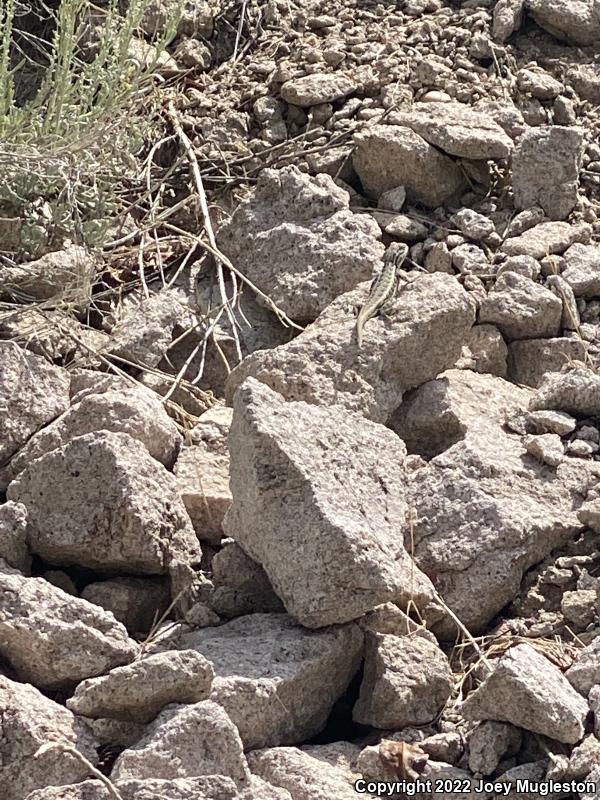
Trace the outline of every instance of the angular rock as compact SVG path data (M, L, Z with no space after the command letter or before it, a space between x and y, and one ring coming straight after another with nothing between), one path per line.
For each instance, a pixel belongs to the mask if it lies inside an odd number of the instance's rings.
M408 496L415 512L413 534L415 560L423 573L436 576L436 587L450 608L470 629L479 630L516 595L523 573L559 544L568 541L582 529L577 514L590 483L597 482L595 466L568 458L555 469L543 465L526 453L520 436L507 430L504 422L518 410L526 408L532 392L495 377L465 371L451 370L421 387L400 407L389 424L406 443L408 450L430 458L427 465L408 474ZM443 625L443 635L452 635L452 626Z
M569 682L581 695L586 696L591 692L592 688L600 684L600 638L596 637L592 642L579 652L574 662L565 673L565 676Z
M524 444L527 451L541 462L551 466L558 466L562 461L564 457L564 448L561 439L557 434L551 433L546 434L525 436L524 440Z
M566 77L567 81L575 90L577 94L581 99L590 101L595 104L600 103L600 76L595 64L575 63L568 71Z
M490 116L474 110L462 103L416 103L407 111L393 111L388 118L392 124L409 127L430 144L453 156L475 160L504 159L510 155L514 146L512 140Z
M124 577L90 583L82 590L81 597L89 602L97 605L112 613L118 621L122 623L130 633L147 633L155 622L163 615L170 603L170 592L166 579L145 577L141 578Z
M444 706L455 686L448 659L438 646L427 638L418 635L401 637L387 634L369 633L366 638L364 677L361 685L359 698L353 709L353 718L357 722L381 729L401 729L410 725L422 725L433 721Z
M29 578L0 570L0 653L13 668L21 680L28 681L41 688L54 689L69 687L86 678L98 675L113 667L130 662L138 652L138 645L127 636L125 628L108 613L84 600L69 595L41 578Z
M402 533L407 530L407 508L403 499L405 478L402 467L405 453L403 444L388 429L334 406L328 409L299 402L286 403L279 395L255 379L248 379L236 393L230 440L232 505L223 523L226 530L264 570L289 613L307 627L318 627L353 620L382 602L412 598L417 606L433 597L430 582L418 573L403 545ZM299 542L304 580L298 581Z
M478 724L470 734L468 738L468 764L471 771L486 776L490 775L496 771L501 760L508 754L512 755L520 749L522 736L518 729L506 723L487 720Z
M144 445L127 434L102 431L75 437L65 445L30 463L9 486L8 498L24 503L28 512L28 537L32 551L54 564L75 564L104 570L119 569L135 572L160 574L167 571L171 562L180 555L189 561L199 560L200 548L182 503L178 496L174 479L163 466L150 456ZM46 491L48 473L53 476L54 492Z
M531 410L543 410L547 409L566 412L570 414L584 416L596 416L600 410L600 375L588 367L582 366L577 366L566 372L553 372L546 375L536 392L532 395L529 406Z
M131 664L114 669L104 676L85 680L77 686L73 695L67 702L67 707L75 713L95 718L106 717L148 723L167 705L173 703L195 703L208 698L214 674L212 667L208 661L193 649L159 653L145 657Z
M588 245L578 243L571 245L564 255L566 266L561 277L570 285L576 297L592 297L600 294L600 245Z
M240 204L229 221L219 228L217 239L222 252L235 264L243 265L243 273L293 319L312 321L336 297L372 275L383 253L383 245L379 242L380 232L376 223L366 215L357 215L349 210L349 194L337 186L329 175L320 174L312 178L292 166L278 170L266 169L261 172L254 192Z
M227 436L231 423L232 409L224 407L216 407L203 414L191 434L193 445L182 449L177 460L174 470L180 494L198 538L218 545L223 537L222 523L224 516L231 504L231 493L229 487L229 454L227 444Z
M588 710L587 703L572 687L557 667L530 645L522 644L512 648L499 659L493 670L479 687L469 695L461 707L462 713L470 719L489 719L509 722L514 725L565 743L576 743L583 738L585 721Z
M535 69L522 68L517 74L517 84L519 89L541 100L549 100L554 99L560 95L564 90L564 85L559 81L554 78L547 72L539 68ZM545 129L548 133L550 138L555 134L557 128L550 126Z
M212 573L211 578L214 588L211 600L211 606L221 617L232 618L253 613L283 612L285 608L275 593L263 569L255 562L233 541L227 541L213 559L211 565Z
M94 740L83 723L64 707L47 698L31 685L14 682L0 674L0 726L2 746L2 759L0 765L0 796L5 800L25 800L31 792L46 787L77 783L88 775L88 768L70 754L58 749L50 749L41 755L34 757L39 748L53 741L66 742L94 764L97 760Z
M2 428L2 438L0 442L0 467L4 466L18 449L24 445L31 435L65 411L69 404L69 375L66 371L52 365L43 358L23 350L13 343L0 342L0 420Z
M360 749L346 741L329 745L299 748L291 747L279 747L255 751L248 754L248 762L251 770L273 785L287 789L294 800L353 800L358 796L353 784L360 776L354 765ZM375 795L363 792L360 796L371 800L375 800Z
M396 125L371 125L355 135L355 149L353 155L353 165L367 194L376 198L399 185L405 186L408 200L422 203L433 208L466 189L465 178L456 164L425 141L419 134L407 127Z
M508 255L528 255L539 260L550 254L563 254L573 243L588 242L591 234L590 226L585 223L574 225L559 221L552 221L539 224L516 236L506 239L501 246L501 251Z
M288 344L267 352L255 353L232 371L227 386L227 397L230 402L236 389L249 376L255 377L290 400L302 400L320 405L339 405L351 411L359 411L369 419L384 422L398 405L404 392L421 384L455 363L474 320L475 308L473 301L453 276L438 273L420 276L404 287L385 317L379 316L365 324L363 349L357 347L354 329L356 324L355 308L362 305L368 295L368 285L364 284L333 302L315 323ZM420 356L427 351L427 360Z
M149 393L132 388L87 395L62 415L32 437L11 461L10 472L13 477L17 476L29 462L65 444L77 436L103 430L127 434L144 444L150 454L168 468L172 467L181 442L181 437L174 422L167 414L161 402Z
M30 574L31 559L27 545L26 534L27 514L25 506L18 503L8 502L0 505L0 564L3 559L7 565L25 574Z
M491 236L495 231L494 223L490 219L479 213L469 208L461 208L451 219L451 223L459 229L465 236L474 241L480 241L485 240Z
M479 322L495 324L506 340L544 338L558 335L562 316L562 303L550 290L515 272L506 272L499 276L494 287L482 304L479 313Z
M568 364L574 361L584 361L587 349L586 343L577 338L550 338L548 339L534 339L510 342L508 349L508 377L512 382L536 388L542 384L545 373L558 373Z
M213 702L207 700L188 705L173 705L163 711L147 728L146 735L133 747L122 752L116 761L111 774L112 781L157 778L167 779L188 778L203 775L222 775L232 778L237 785L247 779L249 775L241 741L237 729L222 708Z
M581 164L583 141L582 130L570 127L562 127L556 125L530 129L521 139L513 155L512 166L514 200L516 209L525 209L536 205L540 206L551 220L565 220L577 203L579 175ZM548 169L548 163L552 163L552 168Z
M10 296L15 290L19 296L23 295L32 300L47 300L51 298L56 302L83 307L89 303L92 282L96 275L102 268L102 261L81 246L70 244L63 249L45 254L35 261L11 266L0 266L0 287L4 296Z
M570 0L527 0L527 8L537 23L543 28L556 37L579 45L591 45L596 44L600 36L600 6L597 0L581 0L577 3Z
M211 699L223 706L237 727L246 749L294 743L308 739L321 731L336 700L343 694L360 664L363 636L357 625L336 626L318 631L309 631L296 625L287 614L252 614L232 621L218 627L191 631L180 630L167 642L167 646L196 650L213 664L215 675Z
M486 324L474 325L468 336L467 346L472 359L474 372L487 373L501 377L506 377L507 371L507 357L508 351L507 346L501 334L495 326Z
M340 74L313 73L300 78L295 78L285 82L281 87L280 93L283 100L291 104L302 107L308 107L333 101L346 96L355 91L356 85L352 80Z

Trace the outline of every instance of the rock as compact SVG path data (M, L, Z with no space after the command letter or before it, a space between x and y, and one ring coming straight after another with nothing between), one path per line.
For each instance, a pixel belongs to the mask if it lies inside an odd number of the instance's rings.
M534 339L510 342L508 349L508 377L512 382L536 388L542 384L546 373L560 372L562 368L571 362L584 360L587 348L585 343L578 339L572 338L551 338L549 339Z
M574 431L577 424L575 419L571 416L563 412L547 411L532 411L527 413L526 418L527 427L530 432L538 434L554 433L560 436L566 436Z
M283 612L285 608L275 593L262 567L247 556L245 552L234 541L227 541L213 559L211 564L212 572L211 578L214 588L211 600L211 606L218 614L227 618L232 618L253 613Z
M571 225L565 222L554 221L538 224L519 235L507 238L502 245L501 251L508 255L529 255L539 260L550 254L563 254L573 243L589 241L591 231L587 224Z
M437 273L420 276L404 287L384 318L380 316L366 323L364 333L365 347L356 349L354 308L363 304L368 294L368 285L364 284L333 302L315 323L288 344L271 351L253 354L232 372L227 385L228 403L238 386L249 376L255 377L290 400L301 400L325 406L336 404L383 423L398 405L404 392L421 384L455 363L474 320L474 303L453 276ZM416 357L426 351L428 359Z
M517 74L517 85L520 90L533 96L541 100L549 100L558 97L564 90L564 85L559 81L554 78L547 72L539 68L535 69L522 68ZM550 126L546 129L551 137L555 129Z
M397 636L372 633L366 636L366 645L364 675L358 700L354 707L353 718L357 722L381 729L401 729L409 725L420 725L431 722L436 718L448 699L454 687L454 682L448 659L435 643L426 638L418 636Z
M583 631L597 619L596 609L597 595L596 589L581 589L574 591L564 591L560 606L562 615L567 623L576 633ZM582 512L580 511L580 519Z
M2 733L2 763L0 767L0 794L4 800L25 800L31 792L51 786L61 786L82 781L88 774L88 768L77 759L63 750L51 749L36 757L38 749L53 741L66 742L94 764L97 760L94 741L84 724L65 708L41 694L38 690L28 684L14 682L0 674L0 729Z
M131 661L138 652L138 645L127 636L125 628L108 613L82 599L71 596L41 578L30 578L0 570L0 653L11 665L21 680L28 681L41 688L50 689L68 688L83 679L101 674L108 669Z
M80 717L94 736L100 746L109 746L120 750L134 746L144 734L145 730L145 725L138 723L107 718L94 719L89 717Z
M523 136L513 154L512 165L514 200L516 209L525 209L536 205L540 206L551 220L563 220L567 218L577 201L583 142L582 130L574 128L555 125L532 129ZM552 162L552 170L546 167Z
M498 276L506 272L515 272L531 280L537 281L541 273L541 266L540 262L530 256L522 255L518 256L509 256L497 269L496 275Z
M405 187L407 199L435 208L466 189L465 178L457 165L449 158L438 151L421 136L409 127L397 125L372 125L355 134L354 141L353 166L361 181L363 188L368 195L377 198L385 192L401 185Z
M139 391L135 387L96 394L87 395L62 415L32 437L11 461L10 472L13 477L17 476L29 462L65 444L78 436L102 430L128 434L143 444L151 455L168 468L172 468L181 441L181 437L175 424L165 411L162 403L146 391Z
M72 697L67 700L67 707L75 713L93 718L106 717L145 723L150 722L167 705L173 703L196 703L208 697L214 675L212 667L206 659L193 650L165 652L147 656L129 665L118 667L101 677L88 679L78 684Z
M547 433L548 434L526 436L524 440L524 444L527 451L541 462L553 467L558 466L562 461L564 457L564 448L561 439L557 434Z
M563 330L575 331L579 332L581 323L579 312L576 299L572 289L568 282L558 275L549 275L546 280L546 285L561 299L563 307L562 311L561 326Z
M165 644L170 648L194 649L212 663L216 674L210 699L223 706L239 730L245 749L294 743L308 739L322 730L334 703L345 691L359 666L362 653L362 631L355 625L336 626L318 631L309 631L296 625L286 614L252 614L232 621L218 627L190 631L180 630Z
M594 64L576 63L571 66L567 72L566 78L568 82L575 90L578 96L584 100L588 100L594 104L600 103L600 77Z
M110 353L114 356L137 365L148 367L156 367L169 349L173 340L177 338L195 324L196 320L190 310L188 298L179 288L163 288L146 296L142 294L130 293L120 307L120 315L111 331Z
M510 222L507 229L507 236L513 238L519 237L524 232L544 222L546 218L542 209L536 206L520 212L515 215Z
M378 241L380 234L377 224L366 215L358 215L349 210L349 194L337 186L329 175L322 174L312 177L302 173L294 165L277 170L267 169L261 172L255 190L239 205L229 221L220 227L217 237L220 249L233 263L242 265L245 276L267 295L287 314L297 320L314 320L328 304L341 294L372 275L383 254L383 245Z
M382 602L412 598L417 606L433 596L429 581L417 572L402 544L402 530L407 530L406 507L403 500L403 444L387 429L337 407L323 408L300 402L286 403L278 394L254 379L248 379L236 393L230 438L232 506L223 522L226 530L265 571L287 610L305 627L318 627L353 620ZM297 581L298 542L302 542L303 581ZM273 484L284 487L274 493ZM318 448L312 447L312 440L320 442Z
M508 349L502 336L495 326L486 324L473 326L468 336L467 346L473 360L473 370L480 373L488 373L505 378L507 373L507 359Z
M596 637L595 639L578 653L577 657L574 662L565 673L565 676L573 688L582 695L587 697L593 688L600 683L600 638Z
M581 416L594 416L599 413L600 405L600 375L585 366L578 366L566 372L555 372L547 374L539 387L532 397L530 403L530 410L550 409Z
M133 747L122 752L117 759L111 773L111 780L116 781L156 778L168 779L187 778L202 775L222 775L232 778L237 785L248 778L248 769L237 729L223 709L215 703L207 700L187 705L173 705L164 710L147 728L144 737Z
M389 122L412 129L430 144L450 155L473 160L503 159L509 157L514 147L512 140L490 116L476 111L461 103L416 103L407 111L393 111L388 118Z
M469 695L461 707L462 713L470 719L489 719L509 722L514 725L565 743L574 744L583 738L584 724L588 709L585 701L569 684L558 668L530 645L522 644L508 650L498 661L493 670L479 687Z
M402 214L390 215L384 215L387 219L383 221L382 230L390 236L401 241L410 242L426 239L428 231L427 227L422 223L407 216Z
M288 103L302 107L308 107L333 101L346 96L354 92L356 88L356 84L348 78L339 74L332 74L315 73L299 78L295 78L285 82L281 87L281 97Z
M281 747L259 750L248 754L248 762L252 772L259 775L269 783L288 790L292 798L298 800L356 800L357 793L353 783L360 777L354 766L354 761L359 753L359 748L347 742L340 742L328 745L305 747L301 749L293 747ZM368 800L375 800L375 795L364 792L360 795Z
M33 261L13 266L0 266L0 286L5 297L11 297L12 291L31 300L41 301L48 300L82 308L88 306L93 281L102 268L102 261L84 248L77 245L69 244L64 249L48 253Z
M13 343L0 342L0 411L2 415L2 438L0 442L0 467L4 466L19 448L23 446L31 435L65 411L69 404L69 376L67 372L50 364L43 358L23 350Z
M238 793L238 787L231 779L220 775L211 775L192 778L168 780L155 779L141 780L128 780L119 782L116 788L122 800L242 800L242 795ZM114 794L110 794L105 784L98 780L87 780L76 785L42 789L31 794L26 800L114 800ZM274 795L265 795L265 800L276 800Z
M378 208L398 212L400 212L405 202L406 196L406 190L404 186L396 186L382 193L378 199L377 206Z
M495 286L482 304L479 313L479 322L496 324L506 340L546 338L558 335L562 314L562 303L551 291L517 273L505 272L497 278Z
M232 410L225 407L217 406L203 414L191 434L193 445L182 449L177 460L174 470L180 494L198 538L218 545L223 535L222 521L231 503L231 493L229 487L229 454L227 444L227 436L231 422Z
M144 445L127 434L102 431L74 437L65 445L31 462L9 486L8 498L24 503L28 512L28 536L31 550L54 564L75 564L103 570L116 569L153 574L166 573L173 559L180 553L189 560L200 560L200 548L177 492L174 479L163 466L150 456ZM55 490L51 493L45 491L48 474L52 474Z
M594 45L600 36L600 8L597 0L583 0L574 4L568 0L527 0L527 7L529 12L540 26L558 38L579 45Z
M120 577L88 584L81 592L82 598L111 612L127 629L131 633L147 633L155 622L163 615L170 603L169 586L163 578L146 578Z
M511 725L501 722L487 720L478 724L470 733L468 739L468 766L471 771L486 776L490 775L496 771L501 760L507 753L511 755L519 751L522 737L520 731Z
M0 565L3 559L8 566L28 575L30 573L31 559L27 545L26 533L27 517L26 507L20 503L6 502L0 506Z
M452 256L445 242L436 242L426 254L424 264L426 271L431 273L438 272L444 272L453 275Z
M570 285L576 297L592 297L600 294L600 245L588 245L577 243L570 246L564 255L566 266L561 277Z
M461 231L466 237L475 241L480 241L488 239L491 234L495 233L495 227L493 222L483 215L469 208L463 208L451 217L451 223Z
M519 30L522 21L525 8L525 0L498 0L493 12L492 32L495 40L501 43L506 42L512 34Z
M457 246L451 251L452 263L455 268L462 274L475 275L489 275L492 270L490 263L483 249L477 245L465 243Z
M412 538L416 563L425 574L436 576L436 587L453 612L472 630L479 630L513 599L526 569L542 560L554 547L571 539L581 529L577 514L590 481L597 482L594 469L586 463L568 459L552 470L524 452L521 436L506 430L505 420L528 405L531 392L495 377L466 371L450 370L416 390L389 422L405 442L409 451L430 459L426 466L408 473L407 492L414 511ZM438 633L453 636L452 628L444 625Z

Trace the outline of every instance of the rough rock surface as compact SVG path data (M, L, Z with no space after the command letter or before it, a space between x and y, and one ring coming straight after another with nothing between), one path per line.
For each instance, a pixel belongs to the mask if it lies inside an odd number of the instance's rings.
M144 445L127 434L100 431L75 437L60 448L47 453L29 464L9 486L9 499L24 503L28 512L28 536L31 550L55 564L72 564L103 569L125 569L129 571L158 574L166 572L171 561L180 553L188 560L199 559L200 548L177 492L174 479L148 452ZM47 474L53 475L55 492L46 492Z
M377 198L385 192L400 185L404 186L409 199L434 207L454 196L465 188L465 180L457 165L449 158L440 153L421 136L409 127L389 125L370 126L355 137L356 148L353 155L353 165L367 195ZM385 171L380 170L382 160L386 165Z
M509 722L516 726L539 733L561 742L574 743L583 738L585 720L588 710L587 703L570 685L558 668L531 646L523 644L512 648L498 662L491 673L477 690L471 693L461 708L470 719L492 719Z
M407 529L407 507L404 501L403 444L384 427L334 408L327 409L298 402L287 403L276 392L250 378L236 394L233 422L230 435L232 506L224 522L227 532L262 566L288 611L305 626L316 627L349 621L387 600L413 599L417 604L432 598L432 586L416 569L402 543L401 532ZM303 581L298 581L297 558L304 564ZM278 463L277 477L268 465Z
M562 314L562 303L550 290L515 272L503 272L497 280L493 290L489 294L479 310L479 321L496 325L506 340L546 338L558 335Z
M4 560L5 564L27 575L30 573L31 559L27 545L26 534L27 512L25 506L19 503L8 502L0 506L0 559Z
M85 678L98 675L111 668L131 661L138 652L138 645L129 638L125 629L111 614L84 600L69 595L41 578L28 578L14 572L0 571L0 653L11 665L21 679L32 683L41 688L52 689L68 687Z
M68 373L50 364L41 357L24 351L12 343L0 342L0 411L2 423L2 439L0 443L0 467L4 466L19 448L23 446L31 435L65 411L69 404L69 378Z
M312 321L336 297L368 278L379 265L384 248L379 241L379 229L375 222L364 216L357 216L350 211L348 193L336 186L330 176L321 174L314 178L304 175L294 166L279 171L267 170L262 172L254 193L238 207L231 220L219 229L218 242L223 252L236 264L243 258L245 275L293 319Z
M562 277L571 287L576 297L594 297L600 293L600 246L575 243L564 253L565 267Z
M356 87L350 79L340 75L314 74L295 79L289 80L281 86L281 96L287 102L302 107L308 107L333 101L352 93Z
M435 719L450 696L454 683L448 659L435 643L422 636L398 636L372 633L367 635L366 644L364 674L359 697L353 711L355 721L381 729L395 729L426 724Z
M574 361L584 361L586 353L586 344L577 338L547 338L512 341L508 348L508 377L513 383L520 384L536 388L542 384L545 374L559 372Z
M167 705L173 703L195 703L208 698L214 673L209 662L193 650L157 653L138 660L131 664L114 669L102 677L88 679L77 686L73 695L67 702L67 707L77 714L96 718L105 717L143 722L150 722Z
M2 760L0 764L0 792L4 800L25 800L32 791L49 786L77 783L85 778L88 773L87 767L71 755L61 750L49 749L42 755L34 757L39 748L54 741L66 742L93 763L96 761L95 742L83 723L64 707L47 698L31 685L12 681L0 674L0 725L2 748Z
M172 705L163 711L147 728L144 737L133 747L123 751L118 758L111 773L111 778L116 781L155 778L169 779L194 777L201 775L224 775L239 783L248 778L248 770L240 738L237 730L223 709L215 703L207 700L187 705Z
M317 321L290 343L271 350L253 354L231 373L227 387L227 396L230 401L236 389L249 376L255 377L290 400L302 400L321 405L339 405L379 422L385 422L401 401L404 392L432 378L455 363L460 354L462 341L474 322L475 310L473 302L463 288L450 275L436 274L419 277L405 287L390 309L386 318L378 317L365 325L363 350L357 347L354 330L356 321L352 310L367 298L366 284L334 301ZM427 360L419 357L425 349L428 354Z
M527 0L527 8L539 25L558 38L580 45L590 45L596 43L600 34L600 10L597 0L583 0L574 3L567 0Z
M596 483L594 468L580 462L565 462L555 469L542 464L527 453L519 435L504 429L505 418L516 410L527 408L532 393L493 376L453 370L422 386L399 410L391 422L410 450L430 458L428 464L409 473L408 498L416 513L412 535L416 562L425 574L436 577L436 588L465 625L478 630L512 598L524 571L582 528L576 512L584 500L590 480Z
M212 662L215 672L211 699L223 706L239 730L246 749L295 743L311 737L321 730L335 701L342 695L359 666L363 639L362 632L353 624L309 631L296 625L286 614L253 614L238 618L219 627L178 633L168 646L195 650Z
M164 578L141 577L143 578L123 577L90 583L81 592L82 598L109 611L132 633L147 633L156 621L166 612L170 604L170 592L168 584Z

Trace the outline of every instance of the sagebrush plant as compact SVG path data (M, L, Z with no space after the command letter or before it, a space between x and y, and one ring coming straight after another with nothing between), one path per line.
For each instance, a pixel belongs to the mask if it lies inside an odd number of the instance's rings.
M138 169L134 156L152 136L152 107L157 90L153 75L157 57L175 35L181 7L176 5L166 28L153 42L153 55L140 61L131 57L130 48L151 0L130 0L122 14L117 0L100 9L88 0L62 0L54 12L44 6L52 32L47 41L40 37L17 29L19 0L4 0L0 5L0 217L19 219L18 257L35 257L64 237L94 246L101 244L107 225L120 209L119 198L125 184L135 182ZM24 100L19 98L18 79L33 71L37 80L32 94ZM6 243L0 242L0 251L7 252Z

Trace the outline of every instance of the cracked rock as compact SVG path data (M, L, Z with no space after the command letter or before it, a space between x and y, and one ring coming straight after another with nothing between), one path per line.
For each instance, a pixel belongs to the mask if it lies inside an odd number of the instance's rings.
M530 645L522 644L512 648L501 658L479 688L469 695L461 708L464 715L471 719L489 719L509 722L518 727L541 734L565 743L576 743L583 738L585 721L588 710L587 703L572 687L556 666Z
M236 393L230 438L232 506L223 523L228 534L262 566L289 613L309 628L353 620L383 602L411 597L417 605L433 597L430 582L416 571L398 533L407 529L402 463L406 454L402 442L385 428L337 407L324 408L300 402L287 403L278 394L254 379L248 379ZM298 558L303 564L303 581L298 581Z

